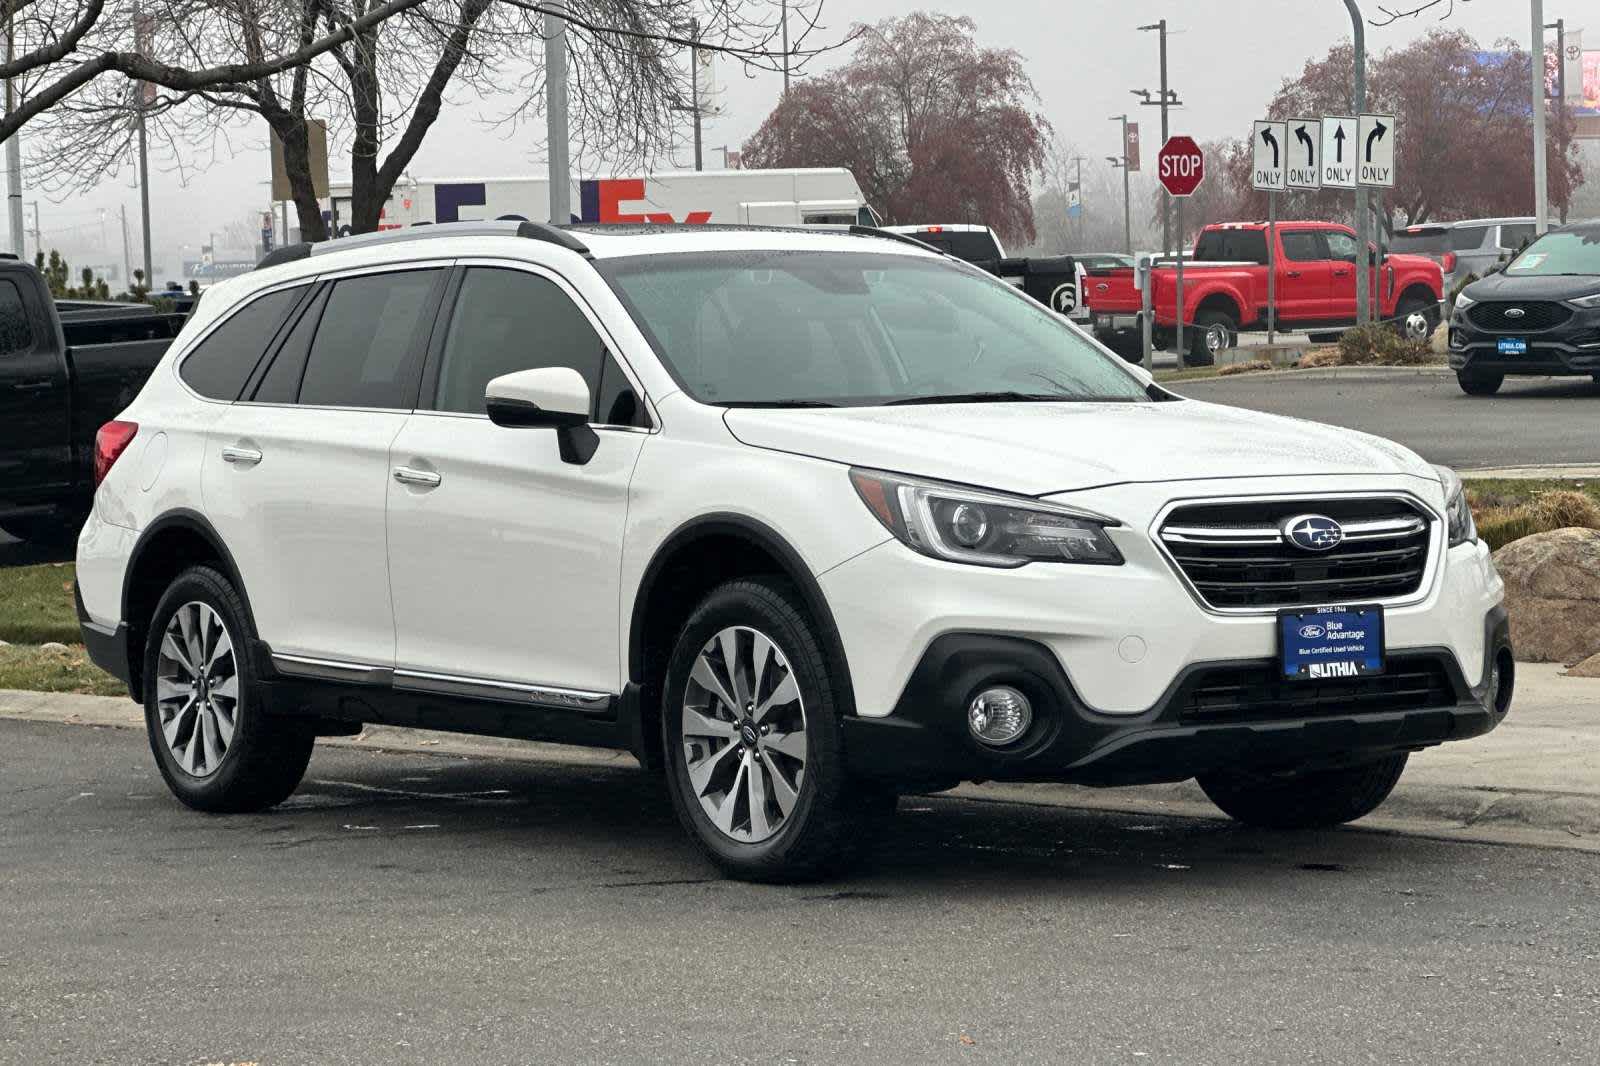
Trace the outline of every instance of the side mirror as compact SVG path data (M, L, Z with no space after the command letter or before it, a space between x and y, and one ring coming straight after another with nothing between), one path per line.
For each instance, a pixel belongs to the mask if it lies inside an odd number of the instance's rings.
M485 397L487 414L496 425L511 428L556 428L560 456L564 462L582 466L590 460L598 446L599 436L589 424L592 399L587 383L576 370L564 367L548 367L515 372L492 379L486 386Z
M495 424L505 427L528 428L568 428L589 422L592 399L583 377L574 368L550 367L519 371L497 377L487 383L485 397L487 414Z

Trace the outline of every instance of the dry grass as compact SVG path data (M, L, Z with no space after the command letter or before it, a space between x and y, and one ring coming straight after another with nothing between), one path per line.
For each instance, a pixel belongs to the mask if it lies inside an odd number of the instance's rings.
M1579 527L1600 529L1600 486L1577 482L1497 480L1468 481L1468 498L1480 536L1493 550L1530 535L1562 528Z
M1270 362L1263 360L1256 360L1248 362L1224 365L1217 370L1217 376L1229 376L1275 370Z

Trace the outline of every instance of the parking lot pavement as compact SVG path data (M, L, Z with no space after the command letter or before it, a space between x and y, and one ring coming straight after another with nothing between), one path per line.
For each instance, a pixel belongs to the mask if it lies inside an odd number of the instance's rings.
M1353 428L1398 441L1430 460L1464 469L1549 464L1580 464L1600 462L1600 434L1594 430L1596 412L1600 409L1600 385L1587 378L1509 378L1495 397L1466 397L1448 371L1372 370L1311 371L1223 377L1175 382L1169 388L1188 397Z
M690 849L651 779L641 771L319 749L303 790L277 812L214 818L183 810L163 790L142 737L126 730L0 720L0 837L7 863L0 903L10 917L0 947L0 1060L155 1062L782 1062L1337 1061L1588 1062L1600 1033L1600 927L1593 919L1600 860L1592 854L1429 841L1353 830L1303 835L1264 834L1213 822L944 799L905 800L876 864L848 881L782 888L720 881Z

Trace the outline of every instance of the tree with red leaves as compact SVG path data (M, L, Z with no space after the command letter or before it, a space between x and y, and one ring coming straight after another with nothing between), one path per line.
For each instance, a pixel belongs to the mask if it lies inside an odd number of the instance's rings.
M1532 214L1533 196L1528 52L1507 40L1486 51L1466 32L1436 30L1402 48L1388 51L1369 63L1368 112L1394 113L1398 118L1397 186L1384 195L1401 223ZM1348 113L1354 50L1340 43L1322 59L1310 61L1299 78L1285 82L1268 108L1269 117L1285 119ZM1572 124L1551 120L1548 141L1549 198L1556 209L1567 203L1584 176L1572 137ZM1250 154L1241 143L1217 155L1208 152L1208 160L1249 217L1266 217L1266 194L1250 190ZM1346 190L1281 193L1280 217L1344 218L1352 208Z
M972 222L990 225L1007 243L1027 243L1036 235L1029 188L1042 169L1051 126L1036 109L1037 95L1016 51L978 48L972 19L919 12L863 27L855 55L839 70L795 86L743 147L743 165L750 167L846 166L855 174L870 202L888 221L900 223Z

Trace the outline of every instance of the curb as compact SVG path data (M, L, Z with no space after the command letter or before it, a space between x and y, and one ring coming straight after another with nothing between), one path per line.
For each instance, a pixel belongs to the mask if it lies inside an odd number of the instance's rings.
M1380 810L1358 822L1359 828L1436 839L1555 848L1600 853L1600 795L1547 790L1503 789L1403 781ZM1072 785L991 783L961 786L944 794L968 800L1092 810L1132 815L1227 821L1192 781L1178 784L1102 789ZM630 753L388 726L369 725L359 736L323 738L317 743L361 750L637 770L638 764ZM0 690L0 719L144 731L143 710L134 702L121 698Z

